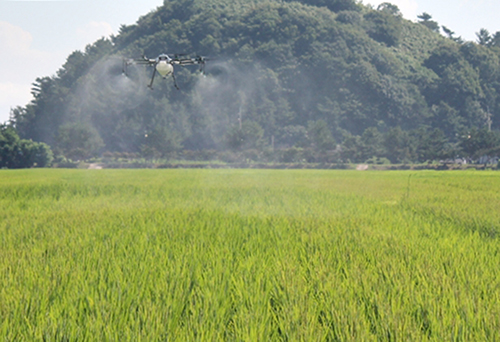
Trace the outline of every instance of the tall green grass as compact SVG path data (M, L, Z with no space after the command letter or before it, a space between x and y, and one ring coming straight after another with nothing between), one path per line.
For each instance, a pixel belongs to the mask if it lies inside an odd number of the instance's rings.
M493 172L391 172L239 170L29 170L0 172L0 341L469 341L500 341L500 174Z

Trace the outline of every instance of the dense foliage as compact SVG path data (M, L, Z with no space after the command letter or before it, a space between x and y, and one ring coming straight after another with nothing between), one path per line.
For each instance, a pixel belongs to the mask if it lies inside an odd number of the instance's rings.
M15 130L10 127L0 126L0 168L19 168L42 167L46 167L51 165L53 158L53 154L50 148L47 144L43 143L34 142L30 140L20 139Z
M310 160L335 160L363 162L373 157L383 157L393 162L422 161L458 156L473 157L480 152L462 149L464 137L496 133L500 127L500 35L481 30L478 34L478 43L464 42L447 28L442 28L448 37L439 35L439 25L425 12L417 24L404 20L396 6L385 3L374 9L349 0L313 0L291 1L263 0L172 0L141 18L134 25L122 26L119 34L109 40L101 39L82 51L75 51L55 76L36 79L33 90L35 101L12 111L12 123L22 137L45 142L69 158L85 158L105 152L132 152L146 156L167 157L183 151L213 151L239 154L252 149L255 159L277 159L276 151L284 151L298 158ZM192 53L213 57L207 66L205 79L193 67L180 68L175 71L180 91L175 89L171 80L157 79L153 92L146 89L150 72L136 67L128 79L121 75L121 57L156 56L161 53ZM71 130L78 131L77 138L68 145Z

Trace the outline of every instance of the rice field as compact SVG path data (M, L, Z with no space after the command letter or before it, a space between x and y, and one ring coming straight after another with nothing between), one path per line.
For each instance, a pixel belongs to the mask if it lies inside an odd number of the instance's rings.
M492 171L440 172L375 172L299 170L0 170L0 341L500 341L500 173Z

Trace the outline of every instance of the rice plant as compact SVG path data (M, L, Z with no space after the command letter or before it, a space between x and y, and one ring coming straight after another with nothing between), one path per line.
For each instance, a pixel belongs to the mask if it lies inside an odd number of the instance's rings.
M1 170L0 181L0 339L4 341L445 341L500 341L500 192L500 174L495 172L376 172L292 170Z

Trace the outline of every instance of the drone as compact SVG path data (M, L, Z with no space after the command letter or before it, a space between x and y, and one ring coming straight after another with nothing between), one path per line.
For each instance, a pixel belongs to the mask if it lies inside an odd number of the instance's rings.
M152 59L145 56L137 59L124 59L122 73L127 76L127 70L129 65L144 65L153 67L153 72L148 87L153 90L153 84L156 74L157 73L165 79L167 76L172 75L175 87L179 90L175 77L174 70L174 65L186 66L189 65L200 65L200 72L204 73L205 62L208 61L206 57L199 56L193 57L186 57L183 55L176 54L172 57L166 54L161 54L157 57Z

